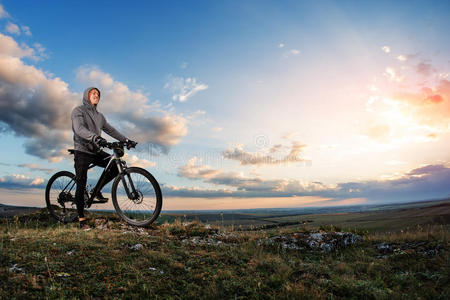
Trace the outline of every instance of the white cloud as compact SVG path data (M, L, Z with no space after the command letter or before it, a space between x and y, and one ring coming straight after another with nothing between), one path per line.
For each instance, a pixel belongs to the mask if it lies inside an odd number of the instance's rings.
M5 18L9 17L9 15L4 8L2 4L0 4L0 20L1 18Z
M279 46L279 48L281 48L285 47L285 44L284 43L280 43Z
M130 166L134 166L138 167L147 168L156 166L156 163L139 157L135 155L130 155L127 153L125 153L124 158L124 159L127 163Z
M19 136L26 137L25 147L26 153L53 161L61 160L62 154L72 143L70 122L70 110L77 103L75 95L68 90L68 85L59 78L49 78L43 71L24 63L21 58L34 56L34 50L25 45L20 46L11 37L0 34L0 102L2 109L0 113L0 121L7 125L8 130Z
M115 117L121 126L122 131L131 138L136 140L141 143L149 142L160 146L162 151L167 152L170 147L178 143L187 133L187 119L181 115L177 115L160 107L159 103L150 103L148 96L138 91L133 91L129 89L127 85L117 81L109 74L104 72L97 67L88 66L84 66L79 68L76 75L78 80L89 85L97 86L101 92L101 100L99 107L102 111ZM107 100L107 103L102 102Z
M28 36L31 36L32 35L29 27L27 26L21 26L21 29L24 34Z
M188 67L188 63L186 62L182 62L180 66L181 69L186 69Z
M25 152L38 157L47 159L51 162L59 162L67 153L67 149L73 147L72 133L70 115L73 107L82 104L82 94L70 91L69 85L58 77L54 78L46 72L24 62L22 58L35 58L35 50L23 44L19 46L12 37L0 34L0 122L5 130L25 139ZM148 142L157 146L160 150L167 152L170 147L178 143L183 136L187 134L186 119L182 116L163 111L157 104L148 104L147 96L138 91L131 91L127 86L120 82L114 81L110 75L98 69L86 68L79 75L80 79L85 75L89 85L99 82L104 84L99 86L102 91L102 98L109 102L103 106L101 101L100 107L104 107L110 122L127 136L136 140L142 144ZM38 50L42 45L35 45Z
M406 61L407 59L408 58L404 55L401 55L397 56L397 59L401 61Z
M43 184L44 183L44 179L39 177L32 178L22 174L12 174L14 175L9 175L0 177L0 182L2 186L9 185L13 187L28 187L39 186Z
M385 72L382 74L386 77L391 81L401 82L404 80L404 76L403 76L396 70L392 67L386 67Z
M5 26L5 31L12 34L18 35L22 34L21 33L19 26L13 23L8 23L6 27Z
M382 49L381 50L385 52L386 53L390 53L391 51L390 47L388 46L384 46L380 48Z
M49 58L48 54L46 52L46 48L44 47L39 43L34 43L33 45L39 56L37 57L40 59L45 59Z
M39 185L43 183L44 183L44 179L39 177L36 178L29 184L33 186L34 185Z
M9 57L19 58L26 57L31 57L31 59L34 55L34 50L31 48L25 45L19 46L17 42L11 37L0 33L0 56Z
M184 78L182 77L175 77L170 74L168 82L165 84L164 88L168 89L172 94L172 100L183 102L197 93L208 88L208 85L197 81L197 79L193 77Z
M31 171L40 171L45 172L49 174L53 173L57 170L56 169L50 168L41 167L40 165L36 164L32 164L24 163L26 164L21 164L17 165L18 167L27 168Z
M234 160L239 161L241 165L253 165L257 166L266 165L270 165L285 164L299 162L309 162L301 157L302 151L307 146L297 141L293 141L290 149L288 153L282 157L278 158L271 155L262 154L257 152L255 153L244 151L241 145L236 146L233 148L223 151L222 155L226 158ZM281 145L276 145L268 151L272 154L276 153L281 147Z
M286 58L287 58L291 56L296 56L300 54L300 51L296 49L291 49L291 50L284 52L283 56Z
M194 156L186 165L179 167L179 175L187 178L201 180L206 183L217 185L227 186L227 189L199 189L172 187L164 186L165 190L170 194L185 197L282 197L313 196L329 198L331 202L340 199L353 198L357 197L366 198L373 202L379 201L383 202L390 201L406 201L446 197L449 192L448 182L450 178L450 168L444 164L438 165L426 165L402 174L394 174L394 176L386 176L379 180L353 182L345 182L327 185L320 182L307 182L289 179L274 179L266 180L259 176L250 177L234 171L228 172L205 165L201 165L201 161Z

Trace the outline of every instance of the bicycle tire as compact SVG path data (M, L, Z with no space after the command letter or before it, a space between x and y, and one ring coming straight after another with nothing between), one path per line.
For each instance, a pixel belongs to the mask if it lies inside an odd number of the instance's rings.
M124 170L125 180L128 180L128 174L133 182L142 199L137 199L133 200L128 197L123 186L122 179L120 175L116 177L113 183L111 192L114 208L119 216L130 225L139 226L143 227L152 223L157 219L161 211L162 205L162 195L160 187L156 179L149 172L144 169L136 167L131 167ZM133 209L126 209L133 205ZM150 202L150 206L146 206L148 202ZM141 178L142 182L137 179ZM144 196L143 192L147 192L148 191ZM144 200L148 200L144 203L143 205ZM120 191L118 194L118 188Z
M49 180L46 187L45 195L47 208L51 216L60 222L64 223L68 223L73 222L77 219L78 215L76 208L75 196L76 186L75 178L74 174L68 171L61 171L54 174ZM67 185L72 188L66 191L63 187ZM70 208L65 207L66 203L70 204Z

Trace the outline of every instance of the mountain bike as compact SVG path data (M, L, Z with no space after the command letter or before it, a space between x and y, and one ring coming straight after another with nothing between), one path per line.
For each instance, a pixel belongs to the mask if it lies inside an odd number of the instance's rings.
M126 163L122 158L125 152L124 147L128 149L136 146L126 142L107 143L104 147L113 150L113 154L108 157L109 161L95 186L90 192L86 186L84 196L85 204L85 208L89 208L94 204L101 204L106 202L95 201L95 196L99 190L103 185L106 173L115 163L120 173L113 180L111 194L114 207L118 215L125 221L131 225L138 226L145 226L150 224L158 218L162 207L162 195L160 187L156 179L147 170L137 167L128 167ZM50 178L46 187L45 195L47 208L50 214L59 221L65 223L74 222L78 216L76 207L75 194L77 183L76 177L72 172L66 171L61 171L56 173ZM75 149L68 149L70 154L75 154ZM96 165L90 164L89 169L93 168Z

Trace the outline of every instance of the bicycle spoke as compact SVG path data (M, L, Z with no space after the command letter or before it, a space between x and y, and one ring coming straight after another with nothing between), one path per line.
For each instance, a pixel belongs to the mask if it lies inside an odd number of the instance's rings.
M119 209L118 213L123 215L126 221L136 225L144 223L152 219L156 211L157 203L158 200L155 188L149 178L146 177L145 173L137 172L130 172L129 177L125 175L125 183L129 189L130 193L136 192L138 197L135 199L130 199L125 190L122 180L118 182L115 192L115 201ZM130 177L133 184L128 181ZM133 192L133 185L135 190ZM159 215L159 209L157 213Z
M60 221L65 222L70 222L76 219L77 215L75 200L75 191L71 189L71 185L73 185L72 178L74 175L69 172L59 172L52 177L49 181L48 185L46 189L46 200L49 211L54 217Z

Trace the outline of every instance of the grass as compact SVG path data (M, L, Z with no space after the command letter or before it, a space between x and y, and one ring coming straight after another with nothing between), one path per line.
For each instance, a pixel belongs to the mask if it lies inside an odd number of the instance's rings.
M285 250L280 247L259 246L258 241L263 238L302 231L317 231L321 225L323 230L340 230L337 226L308 224L267 230L235 231L228 227L208 226L199 221L188 222L178 219L141 230L128 227L114 215L89 215L92 226L95 218L107 220L109 229L103 230L96 228L90 231L80 231L75 224L62 224L52 221L44 210L37 213L0 221L0 299L42 298L57 299L90 298L103 298L208 299L291 299L295 298L316 299L338 299L342 298L365 299L450 299L450 257L449 253L450 231L448 225L418 225L393 231L369 231L361 229L363 241L356 245L331 253ZM421 245L383 255L374 246L380 243L388 243L400 246L409 243ZM196 244L186 242L194 237L209 238L215 237L224 242L220 245ZM424 255L423 250L436 248L439 244L442 250L435 255ZM143 246L139 251L131 248L138 244Z

